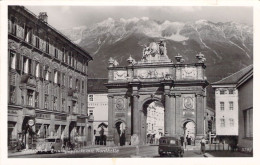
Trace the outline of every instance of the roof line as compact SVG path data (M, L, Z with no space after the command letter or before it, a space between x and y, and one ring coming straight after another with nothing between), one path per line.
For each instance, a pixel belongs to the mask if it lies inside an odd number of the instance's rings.
M243 70L244 70L249 67L253 66L253 64L252 64L248 66L230 75L216 82L211 83L212 85L217 84L217 83L226 79L230 77ZM232 84L230 83L223 83L226 84Z
M72 45L76 46L79 50L85 53L90 59L90 60L88 61L93 60L93 58L87 51L82 48L77 44L75 43L63 34L58 30L52 26L47 22L45 23L43 24L45 24L55 32L65 39L69 41ZM25 11L29 13L37 19L39 20L38 16L24 6L21 6Z

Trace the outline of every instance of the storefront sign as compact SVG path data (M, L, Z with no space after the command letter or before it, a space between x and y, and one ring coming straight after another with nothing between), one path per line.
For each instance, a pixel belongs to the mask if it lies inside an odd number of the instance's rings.
M60 120L66 121L67 119L67 117L65 116L61 116L55 115L55 119Z
M39 118L50 119L50 114L46 114L36 113L36 117Z
M11 114L17 114L17 111L15 110L8 110L8 113Z

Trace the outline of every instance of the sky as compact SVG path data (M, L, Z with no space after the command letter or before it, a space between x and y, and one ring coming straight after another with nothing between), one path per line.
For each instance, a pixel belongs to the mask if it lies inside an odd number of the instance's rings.
M202 19L208 20L216 23L219 22L227 22L232 21L249 25L253 25L253 8L251 7L239 6L241 7L227 6L170 6L172 7L164 6L99 6L24 6L28 9L37 15L41 12L47 12L48 18L48 23L54 27L58 29L64 29L81 26L86 26L91 25L95 23L100 22L108 18L118 19L122 18L127 19L135 17L139 18L144 17L148 17L155 20L164 22L165 20L181 22L187 22L194 21Z

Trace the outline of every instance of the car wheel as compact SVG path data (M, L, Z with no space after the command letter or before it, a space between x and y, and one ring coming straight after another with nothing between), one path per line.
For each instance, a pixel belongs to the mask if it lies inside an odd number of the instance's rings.
M52 146L50 153L51 151L51 154L55 153L54 148Z
M164 156L161 152L160 155L160 157L163 157Z
M183 157L184 152L180 152L180 157Z

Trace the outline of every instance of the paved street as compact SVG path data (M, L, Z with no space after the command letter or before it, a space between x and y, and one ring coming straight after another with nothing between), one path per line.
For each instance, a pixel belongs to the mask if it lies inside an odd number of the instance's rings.
M93 158L97 157L108 158L114 157L118 158L133 157L138 157L138 156L135 156L136 150L136 148L131 146L126 146L124 147L111 147L113 148L105 147L93 148L78 150L80 151L72 151L59 153L51 154L34 154L36 153L30 154L23 154L21 153L20 155L12 156L9 155L9 158L15 157L16 158ZM139 157L153 157L159 157L158 150L158 146L142 146L139 151ZM199 154L199 151L185 151L184 156L185 157L203 157L205 156Z

